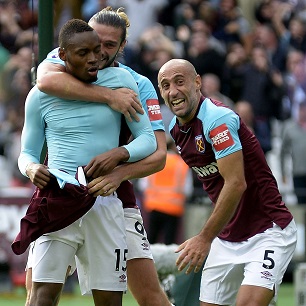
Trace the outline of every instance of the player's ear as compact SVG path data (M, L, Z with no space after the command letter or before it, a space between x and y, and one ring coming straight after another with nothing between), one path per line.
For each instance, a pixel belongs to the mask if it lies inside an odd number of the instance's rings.
M200 90L202 85L201 78L199 74L198 74L195 79L196 87L196 88Z
M64 48L59 48L58 54L60 59L64 61L66 60L66 52Z
M119 53L120 51L122 53L127 43L127 40L124 40L121 44L119 49Z

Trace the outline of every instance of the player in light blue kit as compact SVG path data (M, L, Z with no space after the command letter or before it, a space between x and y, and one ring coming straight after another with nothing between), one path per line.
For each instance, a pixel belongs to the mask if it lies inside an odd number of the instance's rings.
M112 192L116 190L119 198L123 203L127 234L127 242L129 251L127 255L127 264L128 286L140 306L167 306L171 305L160 285L155 268L152 255L140 211L136 203L136 199L132 184L127 180L149 175L163 169L167 152L164 128L156 91L149 79L139 74L128 67L115 61L117 54L122 52L127 41L127 30L129 23L127 15L120 9L115 12L112 8L107 7L94 15L89 22L98 34L101 41L103 62L101 68L110 66L121 67L129 71L137 83L139 91L139 98L149 117L158 145L157 150L151 155L136 163L126 163L117 167L110 173L104 176L105 154L99 155L92 160L85 169L88 175L97 178L88 184L93 195L102 194L107 191ZM83 99L106 103L109 89L81 82L65 72L64 63L59 59L57 50L53 50L38 68L38 85L41 90L66 99ZM126 143L130 134L128 127L122 126L120 140L122 145ZM31 283L31 258L29 257L27 268L27 289L30 293ZM136 110L132 110L124 115L129 119L132 117L137 118ZM120 100L116 106L113 100L109 105L119 110ZM114 95L119 90L113 90Z
M18 163L21 172L29 178L40 189L46 188L52 176L47 168L61 169L74 177L78 166L86 165L93 157L102 152L110 151L106 172L110 171L121 162L135 162L153 153L156 149L156 141L147 115L139 115L139 122L126 122L135 138L130 144L119 147L119 137L121 126L121 114L113 110L107 105L78 101L68 103L64 100L41 92L35 86L28 95L25 106L25 121L21 141L21 151ZM66 276L67 269L76 255L79 280L82 293L92 292L96 306L105 305L118 306L122 305L122 294L126 289L126 242L125 225L122 204L114 193L103 197L98 196L93 208L81 218L64 229L41 236L36 242L33 255L33 286L30 301L30 305L55 305L58 301ZM80 20L71 20L64 25L59 36L59 57L66 62L66 71L84 82L92 82L97 80L96 84L113 88L126 87L138 92L137 85L129 73L122 69L110 68L98 71L101 54L100 41L96 33L87 23ZM41 151L46 137L48 152L48 167L39 163Z

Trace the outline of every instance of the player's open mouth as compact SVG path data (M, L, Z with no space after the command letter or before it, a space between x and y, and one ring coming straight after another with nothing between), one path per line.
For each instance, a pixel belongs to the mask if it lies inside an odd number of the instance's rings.
M184 99L176 99L178 100L174 100L170 103L174 106L177 106L185 101Z
M89 67L88 72L91 74L97 74L98 70L98 66L94 66L90 68Z

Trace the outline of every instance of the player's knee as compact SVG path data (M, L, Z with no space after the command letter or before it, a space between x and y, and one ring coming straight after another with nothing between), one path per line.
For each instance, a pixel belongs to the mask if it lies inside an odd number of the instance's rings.
M93 297L95 305L114 306L122 306L122 298L123 292L106 291L96 290L92 290Z
M36 305L53 306L58 304L63 284L55 284L37 283L33 283L29 300L30 300L29 305Z

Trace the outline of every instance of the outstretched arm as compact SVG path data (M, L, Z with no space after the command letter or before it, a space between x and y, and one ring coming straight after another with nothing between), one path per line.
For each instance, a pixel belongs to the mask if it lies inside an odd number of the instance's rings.
M140 121L137 113L142 114L144 112L136 94L133 90L126 88L122 88L114 90L108 88L82 82L65 72L65 66L62 65L44 61L38 66L37 75L37 85L40 90L48 94L65 99L87 101L103 103L107 103L111 108L121 113L131 122L133 120Z
M182 252L177 260L177 265L180 272L189 264L186 273L189 273L194 270L198 272L202 265L210 249L212 242L232 218L236 210L240 200L246 188L246 184L244 172L243 154L241 150L222 158L217 161L219 171L224 180L224 184L214 208L213 212L202 229L199 234L189 239L179 246L177 252Z

